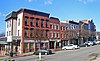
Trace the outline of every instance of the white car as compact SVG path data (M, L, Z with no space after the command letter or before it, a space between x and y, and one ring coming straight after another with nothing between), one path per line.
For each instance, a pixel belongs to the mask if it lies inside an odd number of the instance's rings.
M70 44L66 46L65 46L62 47L62 50L74 49L72 50L77 49L79 48L79 46L71 44Z
M100 44L100 41L97 41L94 43L99 44Z
M89 46L93 46L93 42L92 41L88 41L84 43Z

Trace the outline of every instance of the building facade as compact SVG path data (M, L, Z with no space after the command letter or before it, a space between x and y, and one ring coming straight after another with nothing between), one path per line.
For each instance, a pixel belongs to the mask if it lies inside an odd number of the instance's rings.
M22 8L17 11L13 11L7 15L5 20L6 22L6 31L5 36L3 40L4 40L3 42L7 41L6 42L5 44L0 44L2 51L4 50L5 51L13 50L13 52L18 52L19 54L24 53L33 52L39 49L53 49L62 48L60 47L65 46L69 44L74 44L78 45L83 43L87 41L87 40L91 40L91 41L95 39L96 37L95 38L96 33L94 32L96 32L96 28L94 27L96 27L93 21L93 19L89 20L82 20L77 22L72 20L65 20L65 22L60 22L59 18L51 17L48 16L51 14L47 13L46 13L34 10L26 9ZM1 41L3 39L1 38L0 38Z
M93 19L88 19L90 20L82 20L83 23L88 24L88 29L84 29L87 30L88 30L88 40L90 41L94 41L96 38L96 27L93 21Z
M56 49L61 47L60 32L60 20L59 19L54 17L50 17L50 49Z
M7 26L6 29L6 33L7 41L10 42L11 42L11 49L15 50L14 49L14 43L15 45L18 49L17 49L19 52L20 53L32 52L38 49L44 49L42 48L48 49L49 47L49 26L50 28L49 23L49 14L47 13L37 11L33 10L25 9L22 9L18 10L19 11L13 13L13 12L9 14L11 14L11 18L9 15L6 17L6 22Z
M89 39L90 41L94 41L96 38L96 27L93 21L93 19L89 19L88 21L89 27L89 36L90 34Z
M68 35L69 43L75 44L78 45L79 43L79 39L78 41L79 37L78 38L79 34L79 23L72 20L68 20L70 21L67 21L68 25Z
M79 36L81 41L80 44L85 43L87 40L88 42L89 34L89 29L87 20L83 20L79 21L79 28L80 28L79 32Z
M68 31L67 27L68 29L68 24L64 22L61 22L60 25L60 33L61 45L62 47L68 45L69 44L68 37Z

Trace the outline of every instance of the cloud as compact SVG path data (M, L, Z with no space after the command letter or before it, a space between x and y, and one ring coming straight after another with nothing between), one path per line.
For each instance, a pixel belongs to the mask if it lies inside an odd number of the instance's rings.
M96 0L77 0L85 4L94 2Z
M28 0L28 2L32 2L32 0Z
M53 1L54 0L47 0L43 3L46 5L51 5Z

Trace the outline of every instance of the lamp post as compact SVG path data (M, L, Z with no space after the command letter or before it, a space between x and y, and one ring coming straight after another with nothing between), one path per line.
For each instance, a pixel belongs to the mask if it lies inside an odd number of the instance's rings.
M16 46L15 44L15 51L17 57L17 48L18 50L17 43L17 37L15 42Z

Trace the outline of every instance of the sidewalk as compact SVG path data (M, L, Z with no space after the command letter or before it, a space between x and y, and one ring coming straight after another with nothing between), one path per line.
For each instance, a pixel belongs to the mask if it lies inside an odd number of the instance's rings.
M22 57L26 56L33 55L33 52L29 52L29 53L18 54L16 57L14 54L13 58ZM0 60L10 59L10 57L6 55L4 56L0 56Z

